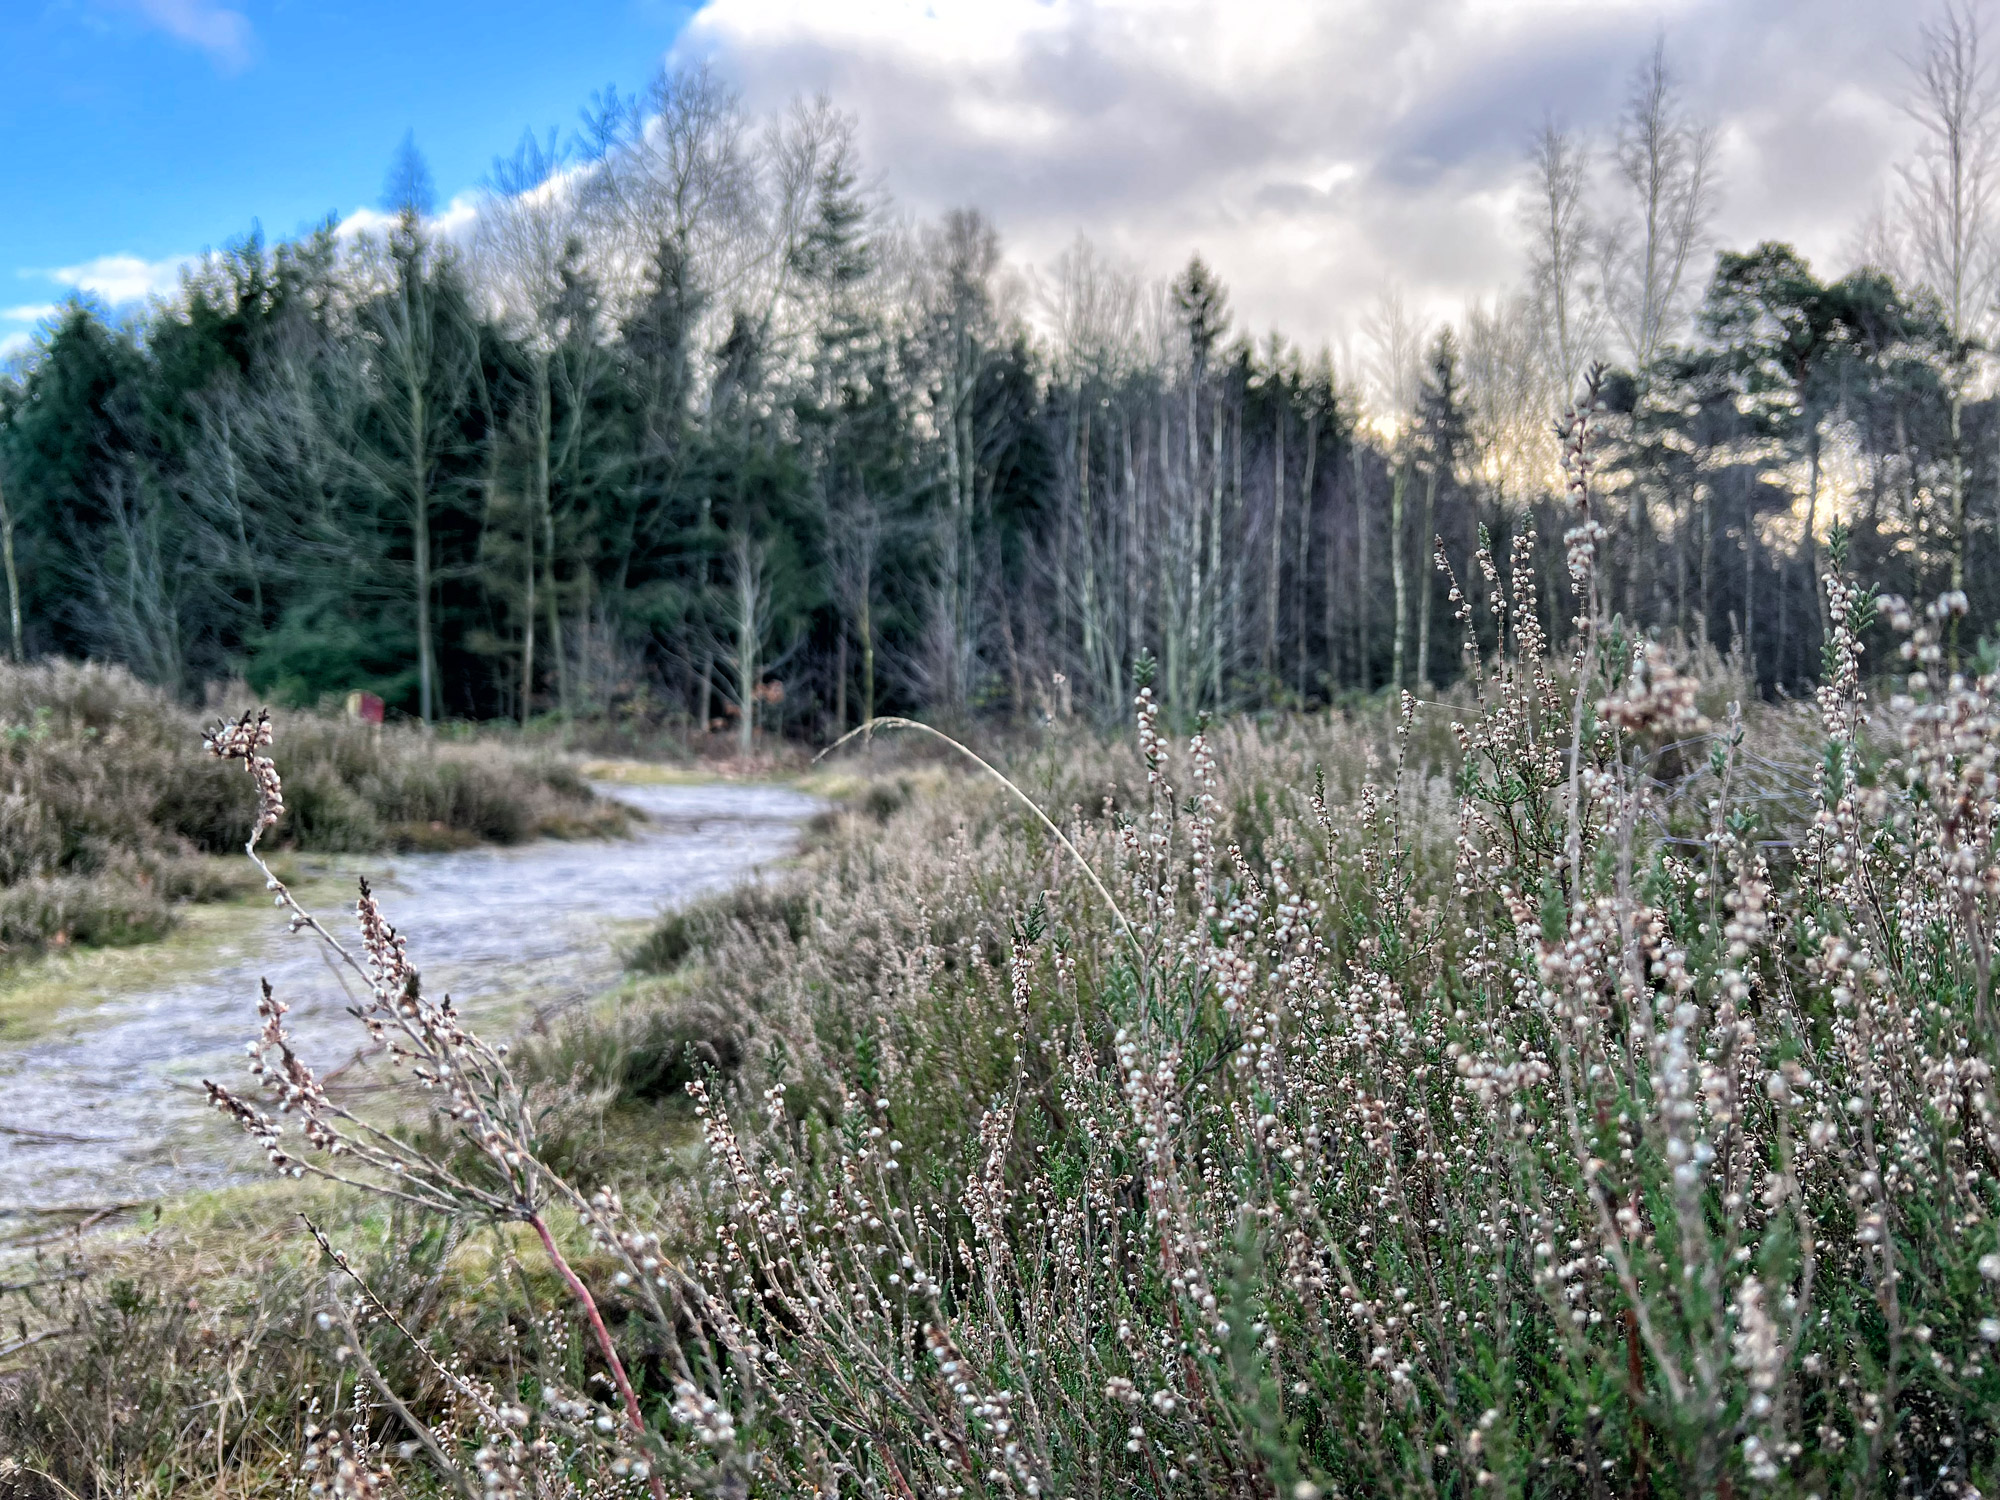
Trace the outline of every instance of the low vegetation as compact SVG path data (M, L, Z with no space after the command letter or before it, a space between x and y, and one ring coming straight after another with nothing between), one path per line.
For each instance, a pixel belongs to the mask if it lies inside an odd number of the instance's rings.
M234 856L250 833L252 815L233 779L200 750L197 717L120 669L54 661L32 666L0 665L0 954L21 954L52 944L138 942L157 937L172 924L176 904L239 892L252 884L252 871ZM288 817L273 839L300 851L358 851L440 847L615 830L623 817L615 806L597 801L578 773L554 755L530 756L493 743L441 743L407 730L383 730L330 717L294 715L280 760L288 791Z
M302 1206L313 1223L201 1296L173 1233L124 1252L125 1280L54 1313L0 1400L0 1445L25 1493L161 1493L199 1484L256 1493L1004 1496L1989 1494L2000 1481L2000 1140L1992 938L2000 912L2000 681L1950 671L1953 597L1916 611L1829 576L1829 677L1813 705L1739 712L1740 683L1697 680L1594 614L1570 656L1546 651L1525 554L1484 567L1463 619L1503 646L1468 650L1469 689L1451 708L1167 732L1148 688L1129 744L1052 744L1036 757L838 814L793 882L664 925L624 1010L508 1054L425 995L371 899L353 961L369 986L360 1021L399 1054L422 1108L386 1131L290 1051L280 995L263 1005L253 1090L213 1089L292 1183L257 1209L267 1227ZM1907 643L1896 682L1864 691L1858 639L1874 615ZM215 741L276 797L254 721ZM1570 540L1580 585L1593 565L1587 502Z

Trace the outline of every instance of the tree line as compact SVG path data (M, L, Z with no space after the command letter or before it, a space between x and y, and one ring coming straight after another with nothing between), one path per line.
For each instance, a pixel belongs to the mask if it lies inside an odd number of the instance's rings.
M1986 388L1997 291L1993 214L2000 118L1974 12L1949 8L1923 33L1908 103L1927 133L1892 209L1862 229L1853 270L1825 279L1787 245L1714 246L1715 146L1656 46L1609 141L1545 126L1526 161L1527 282L1429 328L1388 290L1336 355L1237 327L1222 280L1199 256L1155 285L1080 240L1036 273L1009 267L993 224L971 208L912 225L865 185L851 121L821 100L757 121L710 71L665 71L641 98L599 97L573 142L529 136L495 167L469 233L441 232L422 160L406 141L376 229L267 243L254 233L189 268L179 295L122 322L74 300L0 382L0 526L13 654L105 657L186 696L231 673L291 701L368 687L422 720L612 714L699 729L832 735L878 712L1118 717L1143 673L1177 717L1444 683L1459 665L1454 586L1476 588L1475 548L1536 571L1547 633L1561 640L1576 609L1560 554L1567 517L1551 420L1602 360L1610 605L1633 628L1736 656L1766 691L1798 691L1819 669L1828 550L1888 590L1967 595L1966 649L2000 607L2000 407Z

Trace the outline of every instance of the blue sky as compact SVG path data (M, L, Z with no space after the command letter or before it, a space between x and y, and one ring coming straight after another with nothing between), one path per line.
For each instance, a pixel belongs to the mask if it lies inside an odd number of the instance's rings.
M37 309L57 302L80 282L109 301L145 281L172 283L168 263L235 238L260 220L269 237L287 236L325 216L377 204L388 162L408 129L429 160L442 202L473 186L525 128L570 130L595 89L641 87L684 26L690 5L667 0L483 0L475 5L416 0L0 0L0 297L0 347L21 342Z

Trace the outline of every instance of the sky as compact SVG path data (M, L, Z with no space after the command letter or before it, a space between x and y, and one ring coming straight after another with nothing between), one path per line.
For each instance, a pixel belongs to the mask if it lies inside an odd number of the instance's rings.
M1198 249L1228 284L1240 328L1279 328L1307 347L1351 333L1375 294L1393 283L1430 316L1517 283L1524 259L1517 213L1526 141L1545 117L1606 137L1637 65L1660 36L1693 108L1719 128L1720 243L1785 238L1834 271L1916 138L1899 105L1926 0L854 0L481 0L0 0L0 263L0 351L20 348L55 303L79 291L113 307L172 289L180 263L259 224L273 237L372 207L406 130L428 158L441 201L465 203L524 129L569 131L596 89L637 90L665 59L710 59L760 113L821 90L856 116L866 163L899 208L920 218L968 202L989 212L1017 264L1046 266L1079 232L1144 274L1168 275Z

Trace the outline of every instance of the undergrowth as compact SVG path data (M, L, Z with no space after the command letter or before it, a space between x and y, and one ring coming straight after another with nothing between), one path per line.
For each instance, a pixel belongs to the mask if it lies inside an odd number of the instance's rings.
M175 904L238 893L251 883L243 866L211 858L241 848L252 817L222 766L199 752L197 720L165 695L114 667L49 662L28 666L0 665L0 956L67 942L109 944L150 940L171 926ZM528 755L498 745L436 743L409 729L382 730L333 718L301 715L291 720L281 760L291 812L274 841L301 851L342 851L425 848L613 831L621 824L618 808L595 800L577 772L554 756Z

